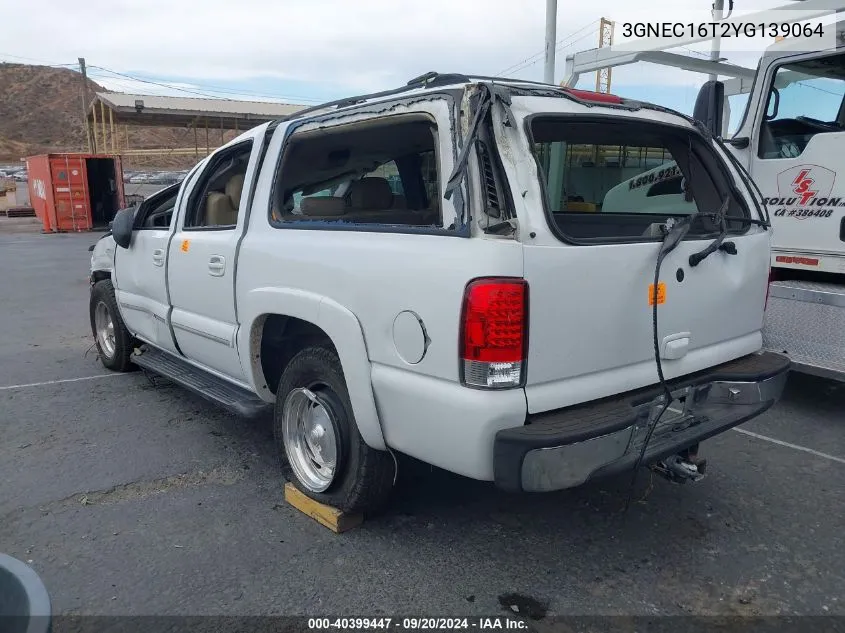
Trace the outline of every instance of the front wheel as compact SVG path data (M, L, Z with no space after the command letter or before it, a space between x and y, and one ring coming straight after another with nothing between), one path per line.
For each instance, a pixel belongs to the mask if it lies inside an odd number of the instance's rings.
M389 453L371 448L361 438L354 417L340 362L334 350L315 345L300 351L290 362L282 374L277 392L274 419L274 433L284 476L302 492L317 501L351 513L377 511L385 504L393 486L395 471L394 461Z
M98 281L92 288L89 307L92 332L94 336L100 360L105 367L111 370L125 372L135 368L130 359L133 350L132 337L125 326L119 312L112 283L109 279Z

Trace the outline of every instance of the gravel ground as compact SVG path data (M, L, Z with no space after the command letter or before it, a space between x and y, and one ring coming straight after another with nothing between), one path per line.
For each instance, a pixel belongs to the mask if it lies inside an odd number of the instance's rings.
M0 265L4 301L0 305L0 465L0 551L30 562L48 586L56 613L120 615L325 614L501 615L503 606L531 598L546 606L547 614L710 615L845 614L845 505L845 390L836 384L794 374L781 404L742 428L788 445L732 431L707 442L701 449L709 461L708 477L696 484L678 487L643 475L632 510L622 515L627 478L612 479L562 493L517 496L403 458L399 486L389 511L340 537L284 504L269 420L244 423L173 386L151 384L142 374L108 375L94 356L87 315L89 247L100 235L44 235L0 221Z

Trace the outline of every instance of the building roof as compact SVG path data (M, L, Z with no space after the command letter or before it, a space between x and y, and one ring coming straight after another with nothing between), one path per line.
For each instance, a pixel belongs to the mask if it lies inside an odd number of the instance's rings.
M89 113L89 118L101 118L100 103L111 110L114 123L163 127L206 126L217 129L247 129L268 121L283 117L308 107L296 104L205 98L191 98L143 95L111 92L97 92ZM109 114L105 113L107 122Z

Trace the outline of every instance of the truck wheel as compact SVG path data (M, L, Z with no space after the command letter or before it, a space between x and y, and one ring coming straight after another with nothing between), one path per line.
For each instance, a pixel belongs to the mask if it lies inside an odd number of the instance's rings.
M388 452L371 448L362 439L355 422L340 362L334 351L321 346L306 348L295 355L283 372L277 392L274 419L274 433L284 476L303 493L317 501L347 512L374 512L384 505L393 487L394 475L394 461Z
M126 328L119 312L112 284L109 278L98 282L92 287L89 306L91 326L99 356L102 363L106 368L121 372L126 372L135 369L130 360L133 349L133 338Z

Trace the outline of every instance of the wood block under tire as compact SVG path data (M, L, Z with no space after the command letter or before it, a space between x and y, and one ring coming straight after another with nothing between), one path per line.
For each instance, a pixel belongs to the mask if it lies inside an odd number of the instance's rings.
M305 495L289 482L285 486L285 499L290 505L336 533L341 533L358 526L363 522L363 514L347 514L336 508L318 502Z

